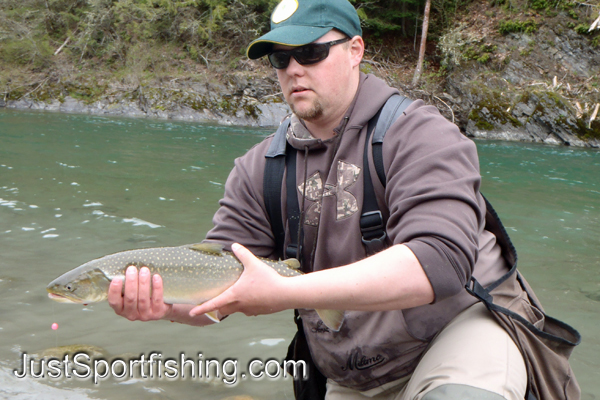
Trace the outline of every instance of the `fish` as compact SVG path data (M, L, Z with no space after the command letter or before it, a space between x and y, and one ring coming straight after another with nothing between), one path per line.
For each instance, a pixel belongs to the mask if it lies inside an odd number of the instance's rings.
M108 255L89 261L51 281L47 286L48 297L57 302L86 304L104 301L108 298L108 289L112 280L116 278L124 281L126 269L131 266L139 268L147 267L152 275L159 274L163 281L163 301L168 304L188 304L199 305L217 296L235 283L242 273L243 266L233 253L223 250L223 246L212 243L200 243L173 247L161 247L124 251ZM285 278L301 275L299 260L289 259L277 261L264 258L259 258ZM325 325L335 332L339 331L344 319L344 310L315 310ZM206 315L215 322L220 321L216 311Z

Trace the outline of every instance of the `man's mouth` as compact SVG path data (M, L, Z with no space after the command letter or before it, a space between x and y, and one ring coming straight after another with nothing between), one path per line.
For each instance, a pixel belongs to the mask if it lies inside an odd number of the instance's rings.
M310 90L306 88L301 86L293 86L291 92L292 94L297 93L299 93L304 92Z

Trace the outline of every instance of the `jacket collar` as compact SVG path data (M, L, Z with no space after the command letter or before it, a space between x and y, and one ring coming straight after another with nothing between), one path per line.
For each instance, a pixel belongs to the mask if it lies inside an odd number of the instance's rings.
M324 148L329 144L338 141L342 135L351 130L360 131L379 110L390 96L398 90L390 87L382 80L372 75L367 75L360 73L359 85L355 96L344 116L337 127L334 129L335 135L332 139L324 140L315 138L309 131L302 120L292 113L290 126L287 133L287 139L291 146L297 149L305 149L307 146L309 150Z

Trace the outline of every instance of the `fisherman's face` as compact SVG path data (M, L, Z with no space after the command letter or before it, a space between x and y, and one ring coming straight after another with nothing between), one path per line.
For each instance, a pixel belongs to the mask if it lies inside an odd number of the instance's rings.
M326 121L330 118L341 118L354 97L358 80L358 68L363 51L363 46L361 37L355 37L348 42L332 46L329 50L329 54L327 58L315 64L301 65L292 56L286 68L276 70L283 94L292 111L299 117L307 121L318 123L321 120ZM318 39L315 43L324 43L344 38L343 34L334 30ZM292 47L276 45L273 50L288 50ZM359 47L354 43L359 40Z

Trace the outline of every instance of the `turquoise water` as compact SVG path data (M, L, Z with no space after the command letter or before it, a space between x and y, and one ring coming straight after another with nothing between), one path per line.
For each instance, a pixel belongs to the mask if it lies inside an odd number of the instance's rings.
M208 229L233 161L270 132L265 130L164 121L16 111L0 109L0 328L0 398L33 399L43 393L45 398L155 399L196 397L210 399L241 398L292 399L291 382L282 378L240 379L232 386L220 379L176 379L158 378L102 379L98 385L90 378L15 378L12 370L20 368L21 353L34 354L51 347L77 344L100 347L108 357L137 358L157 351L163 359L185 357L193 359L238 359L238 370L244 370L253 358L282 360L295 329L290 312L252 318L235 315L218 325L199 329L166 322L131 322L116 316L106 303L84 306L58 304L47 299L45 285L56 276L92 258L131 248L176 245L200 241ZM521 270L535 288L548 313L577 327L585 339L573 354L572 363L586 399L594 399L600 391L597 372L600 368L600 171L600 151L514 143L478 141L484 192L499 212L519 252ZM50 328L54 321L60 325L56 332Z

